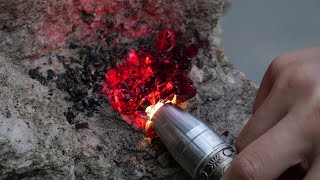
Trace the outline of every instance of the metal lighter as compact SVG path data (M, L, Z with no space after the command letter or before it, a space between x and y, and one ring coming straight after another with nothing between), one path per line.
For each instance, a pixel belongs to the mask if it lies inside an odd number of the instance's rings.
M170 104L165 104L158 109L153 115L151 119L151 125L154 129L173 157L182 167L184 170L196 180L218 180L224 173L230 164L236 154L234 148L223 140L211 129L204 123L185 111L178 107Z

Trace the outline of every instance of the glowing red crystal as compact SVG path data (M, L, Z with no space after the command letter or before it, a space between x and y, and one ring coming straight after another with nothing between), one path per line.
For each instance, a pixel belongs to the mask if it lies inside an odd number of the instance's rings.
M195 44L188 45L188 47L184 45L177 45L175 39L175 33L169 30L164 31L160 32L156 43L156 47L154 51L148 52L141 50L137 51L133 49L129 51L126 59L115 68L108 71L105 76L104 86L103 90L109 99L111 104L120 114L124 116L127 121L131 122L138 127L144 128L146 123L146 115L145 110L149 105L154 105L161 100L171 100L176 94L178 104L191 98L196 94L196 90L191 81L186 75L190 69L192 57L196 56L197 48Z
M156 44L156 50L160 50L165 51L163 50L169 51L176 46L175 35L175 33L169 30L165 30L161 32L160 32L158 36L158 38Z

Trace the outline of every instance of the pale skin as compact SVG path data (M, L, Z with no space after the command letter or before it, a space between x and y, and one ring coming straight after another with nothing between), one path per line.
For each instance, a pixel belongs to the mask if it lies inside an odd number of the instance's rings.
M269 67L264 76L256 97L253 107L253 115L245 126L236 140L236 147L238 154L221 180L262 180L285 179L293 179L316 180L320 179L320 47L314 47L284 54L275 59Z

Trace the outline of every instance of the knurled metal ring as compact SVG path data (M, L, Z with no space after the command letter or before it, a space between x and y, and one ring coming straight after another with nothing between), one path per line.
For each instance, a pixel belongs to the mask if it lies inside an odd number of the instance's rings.
M198 180L219 180L221 176L222 176L229 166L231 162L236 154L234 148L227 144L223 144L225 145L219 147L219 149L216 149L212 151L199 167L196 174L195 179Z

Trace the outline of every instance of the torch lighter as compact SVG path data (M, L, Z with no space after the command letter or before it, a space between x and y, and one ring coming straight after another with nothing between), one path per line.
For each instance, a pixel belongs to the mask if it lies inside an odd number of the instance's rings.
M234 148L223 140L210 128L204 123L185 111L178 107L170 104L165 104L156 111L151 118L151 125L176 161L181 165L184 170L196 180L218 180L224 173L230 164L236 154Z

